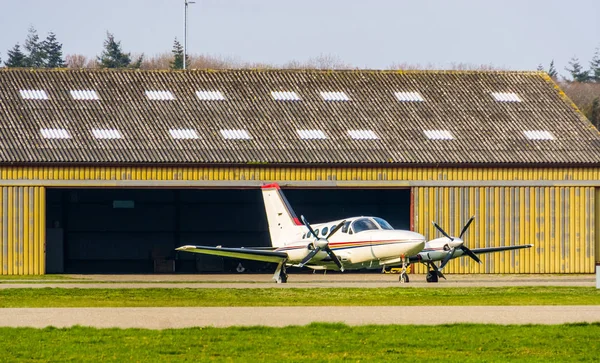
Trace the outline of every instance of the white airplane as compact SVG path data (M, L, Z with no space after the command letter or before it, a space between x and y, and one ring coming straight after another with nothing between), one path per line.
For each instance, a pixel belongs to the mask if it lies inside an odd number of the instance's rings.
M346 219L311 225L301 215L301 222L296 216L277 183L262 186L262 192L271 240L272 247L244 248L233 248L185 245L175 250L234 258L277 263L277 267L273 278L278 284L287 282L286 266L306 267L316 270L351 270L396 265L403 265L400 282L408 282L407 267L410 263L409 256L415 256L425 247L425 237L418 233L405 230L396 230L380 217L352 217Z
M481 260L477 256L477 254L491 253L512 250L527 248L531 248L533 244L496 247L469 249L464 244L463 236L475 218L473 215L467 222L460 233L459 237L453 237L446 233L437 223L432 222L435 227L444 236L428 241L425 245L423 250L414 256L410 256L409 263L422 263L429 267L426 277L426 282L438 282L438 277L446 278L441 271L451 259L457 258L466 255L481 264ZM435 261L442 261L439 267L435 266Z

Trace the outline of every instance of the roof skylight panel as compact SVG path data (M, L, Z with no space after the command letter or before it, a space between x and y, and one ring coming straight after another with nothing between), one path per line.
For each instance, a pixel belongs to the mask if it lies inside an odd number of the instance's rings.
M99 100L99 97L95 90L71 90L70 93L71 97L75 100Z
M508 92L493 92L492 95L495 99L496 101L501 102L522 102L522 100L516 93Z
M93 136L97 139L121 139L122 135L120 131L115 129L94 129L92 130Z
M44 90L19 90L20 94L23 99L34 100L48 100L49 98L47 94Z
M526 130L528 131L523 131L523 132L528 139L533 140L555 140L555 138L553 134L549 131L543 130Z
M339 91L341 92L320 92L321 97L326 101L350 101L350 99L348 95L344 92Z
M371 130L348 130L347 132L349 136L353 139L362 140L370 140L379 139L378 135L374 132Z
M42 137L43 137L47 139L70 139L71 137L69 133L66 129L42 129L40 130Z
M287 101L300 101L301 99L297 93L292 91L272 91L271 94L274 100Z
M199 136L195 129L170 129L169 132L172 138L175 139L199 139Z
M197 97L201 100L215 101L216 100L225 100L225 97L221 91L217 91L213 90L209 91L210 90L198 90L200 91L196 91L196 93Z
M145 91L146 97L150 100L155 100L166 101L175 100L175 98L171 91L163 91L165 90L160 91L154 90L150 90L152 91Z
M321 130L296 130L298 134L301 139L327 139L327 135Z
M451 132L447 130L424 130L424 133L427 138L431 140L451 140L455 139L455 138Z
M416 92L395 92L395 95L399 102L424 102L425 100L420 93Z
M228 139L240 139L242 140L247 139L251 139L251 137L247 131L242 129L222 129L224 130L220 130L220 132L223 138Z

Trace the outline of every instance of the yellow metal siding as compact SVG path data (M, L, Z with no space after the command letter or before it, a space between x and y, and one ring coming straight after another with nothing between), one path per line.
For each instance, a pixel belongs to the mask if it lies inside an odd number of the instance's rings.
M600 168L458 168L382 167L376 168L362 167L296 167L256 166L208 167L149 167L4 167L0 169L0 180L164 180L187 180L228 181L239 180L292 181L296 180L307 181L323 180L354 181L467 181L507 180L512 181L528 180L537 181L559 181L600 180Z
M36 275L45 273L45 190L41 187L2 187L0 194L0 213L1 217L0 230L0 275Z
M533 248L482 255L482 266L467 258L455 259L448 264L445 270L452 273L590 273L594 271L594 251L596 218L594 209L595 188L587 187L414 187L414 229L430 239L441 237L431 222L436 220L450 235L457 235L471 215L475 215L475 220L464 237L466 245L470 248L497 247L524 244L534 244ZM426 272L423 265L414 268L416 272Z
M479 181L575 181L600 181L600 168L448 168L290 167L262 166L202 167L62 167L0 167L0 180L6 184L1 187L0 260L1 274L45 274L45 194L44 181L56 181L53 187L79 180L99 182L94 186L102 186L102 181L343 181L373 181L372 186L377 186L377 181L421 181L425 183L443 181L469 181L470 187L440 186L414 186L414 215L415 229L430 238L436 237L430 221L435 220L451 233L459 233L462 225L473 213L477 216L465 239L470 248L531 243L536 244L532 249L507 252L484 256L482 267L463 257L451 262L446 271L459 273L593 273L594 260L600 261L600 237L595 232L595 227L600 224L600 206L595 202L600 196L593 186L476 186ZM34 186L16 186L29 179ZM423 267L417 267L417 271L424 272ZM451 204L456 208L449 210Z

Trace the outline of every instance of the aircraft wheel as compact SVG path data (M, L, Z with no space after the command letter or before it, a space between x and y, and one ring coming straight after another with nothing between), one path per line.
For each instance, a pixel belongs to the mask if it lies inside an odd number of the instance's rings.
M287 283L288 275L286 274L282 274L281 277L281 283Z
M405 273L401 273L399 279L400 282L407 283L409 282L409 275Z
M426 281L429 283L436 283L438 282L438 278L437 274L433 271L429 271L426 276Z

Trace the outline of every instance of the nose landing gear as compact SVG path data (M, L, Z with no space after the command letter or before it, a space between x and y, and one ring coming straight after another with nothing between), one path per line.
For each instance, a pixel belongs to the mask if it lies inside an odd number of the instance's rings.
M402 260L402 270L400 274L399 279L400 283L408 283L409 281L409 277L407 273L406 273L408 265L408 261L409 262L405 255L403 255L401 256Z

